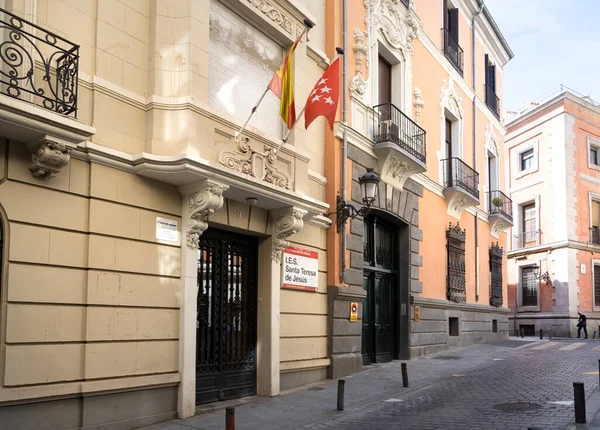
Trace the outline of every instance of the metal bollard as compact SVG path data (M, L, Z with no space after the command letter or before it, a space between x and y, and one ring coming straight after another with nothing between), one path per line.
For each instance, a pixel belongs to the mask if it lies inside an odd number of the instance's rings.
M524 330L521 326L520 330L521 338L524 338Z
M584 383L578 382L573 382L574 392L575 419L575 423L586 423L586 417L585 394Z
M409 387L409 382L408 378L407 367L406 363L401 363L402 377L403 383L403 387Z
M594 331L593 334L593 339L597 338L596 337L596 331Z
M226 430L235 430L235 408L226 408Z
M600 386L600 359L598 360L599 368L599 388Z
M344 402L345 384L345 380L338 380L337 404L337 410L339 411L343 411L344 409Z
M543 338L543 329L540 329L539 333L540 331L540 340L544 339Z

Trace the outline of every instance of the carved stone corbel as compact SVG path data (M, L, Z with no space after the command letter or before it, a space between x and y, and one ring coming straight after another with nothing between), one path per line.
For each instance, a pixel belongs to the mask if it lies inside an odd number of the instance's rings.
M189 216L190 218L189 229L186 235L188 248L193 249L198 249L199 238L208 227L208 217L223 206L223 194L229 187L225 185L208 179L204 181L200 190L190 193L189 198Z
M44 139L39 147L32 152L31 158L33 162L29 169L34 177L43 178L49 178L53 177L65 167L69 162L71 149L59 142Z
M272 216L274 221L273 228L273 239L272 260L279 264L281 261L283 250L290 244L286 239L293 234L298 233L303 227L303 217L307 214L306 210L295 207L288 208L272 212Z
M422 93L420 89L419 88L415 88L413 94L414 94L414 98L413 105L415 109L415 120L416 124L420 124L420 116L421 112L425 105L425 103L423 99L422 98Z
M365 37L361 31L357 28L354 29L354 36L355 42L353 45L353 50L355 55L356 69L356 75L351 79L350 90L356 97L361 97L365 94L366 88L366 81L363 77L362 71L361 69L363 61L368 52L368 47L365 41Z

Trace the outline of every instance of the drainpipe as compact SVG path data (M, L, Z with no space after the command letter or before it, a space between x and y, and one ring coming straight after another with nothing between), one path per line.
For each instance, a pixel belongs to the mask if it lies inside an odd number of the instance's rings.
M347 59L347 55L343 55L343 89L342 110L343 116L342 121L344 126L343 133L342 165L341 178L341 185L340 189L341 197L344 202L346 201L346 188L347 166L347 153L348 149L347 134L346 130L348 118L347 103L348 105L347 80L347 72L348 66ZM346 275L346 230L344 229L341 233L341 274L340 279L341 283L345 283ZM343 0L342 3L343 47L344 53L348 53L347 38L347 0Z
M473 15L472 20L472 74L474 94L473 99L473 169L477 172L477 98L476 89L477 91L476 82L476 57L475 53L476 43L476 34L475 19L483 10L485 6L482 0L480 6L479 11ZM480 290L479 285L479 271L480 273L479 260L478 225L478 213L476 212L474 220L475 238L475 261L476 259L475 269L476 302L479 302L479 294Z

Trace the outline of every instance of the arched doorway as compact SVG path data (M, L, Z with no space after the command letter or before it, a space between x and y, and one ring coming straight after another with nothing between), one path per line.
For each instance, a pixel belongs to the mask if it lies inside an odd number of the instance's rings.
M407 274L403 267L407 266L410 250L401 251L401 247L403 228L374 213L364 219L363 254L364 263L363 272L363 287L367 293L367 297L363 304L362 351L364 365L386 362L399 357L401 349L408 348L401 343L407 343L407 330L400 330L401 325L407 326ZM403 253L408 255L403 258Z

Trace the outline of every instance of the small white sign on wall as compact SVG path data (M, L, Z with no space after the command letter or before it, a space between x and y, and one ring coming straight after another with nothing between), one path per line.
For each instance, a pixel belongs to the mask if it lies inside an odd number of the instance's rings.
M156 217L156 239L165 241L174 242L178 242L178 222L175 220L168 219L160 217Z
M283 280L282 287L285 289L295 289L316 292L318 289L318 252L309 250L292 247L286 247L283 253Z
M586 266L585 264L581 264L580 268L581 274L586 274Z

